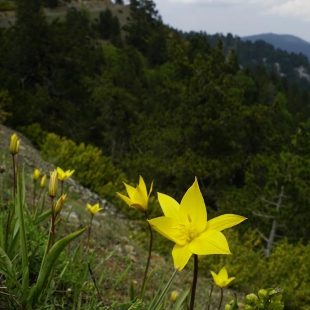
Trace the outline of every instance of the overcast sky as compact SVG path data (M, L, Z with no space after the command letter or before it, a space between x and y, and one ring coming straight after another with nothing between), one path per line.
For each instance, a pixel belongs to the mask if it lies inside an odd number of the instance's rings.
M310 42L310 0L153 0L163 19L164 23L181 30L188 31L192 30L197 31L205 31L209 34L220 33L226 34L230 32L234 35L243 36L265 33L288 34L294 35Z

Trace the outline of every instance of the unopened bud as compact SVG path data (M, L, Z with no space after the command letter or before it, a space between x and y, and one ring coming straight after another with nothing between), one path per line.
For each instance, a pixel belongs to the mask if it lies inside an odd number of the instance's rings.
M18 136L14 133L11 137L10 149L10 153L13 155L17 154L19 150L20 139L18 139Z
M258 301L258 297L253 293L249 294L248 294L245 299L245 303L252 306L256 305Z
M41 179L40 187L43 188L45 187L46 183L46 175L43 175Z
M258 297L261 299L265 299L269 297L269 295L267 291L268 290L262 289L261 288L258 292Z
M175 291L172 291L170 298L171 301L175 301L179 295L178 291L174 290Z
M33 181L35 182L39 179L40 175L40 170L36 169L35 168L33 175Z
M55 207L55 213L58 214L60 213L63 207L64 203L66 199L66 194L63 194L58 200Z
M51 172L50 175L49 192L49 196L51 197L55 197L57 193L58 185L58 180L57 171L55 170Z

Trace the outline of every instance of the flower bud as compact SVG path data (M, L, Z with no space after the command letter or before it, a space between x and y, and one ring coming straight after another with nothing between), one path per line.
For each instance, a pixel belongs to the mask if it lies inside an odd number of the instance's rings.
M258 301L258 297L253 293L249 294L248 294L245 299L245 303L248 305L254 306L256 305Z
M40 187L43 189L45 187L46 183L46 175L43 175L41 179Z
M265 303L263 301L259 301L257 304L257 309L260 310L265 310Z
M253 310L254 309L252 305L247 304L244 306L244 310Z
M51 197L55 197L57 193L58 185L58 180L57 171L55 170L51 172L50 173L49 193L50 198Z
M58 214L60 213L63 207L64 203L66 199L66 194L63 194L58 200L55 207L55 213Z
M18 139L18 136L14 133L11 137L10 149L10 153L13 155L17 154L19 150L20 139Z
M40 175L40 170L36 169L35 168L33 175L33 181L35 182L39 179Z
M267 291L268 290L262 289L261 288L258 292L258 297L261 299L265 299L269 297L269 295Z
M175 290L171 292L170 300L173 301L175 301L179 295L178 291Z

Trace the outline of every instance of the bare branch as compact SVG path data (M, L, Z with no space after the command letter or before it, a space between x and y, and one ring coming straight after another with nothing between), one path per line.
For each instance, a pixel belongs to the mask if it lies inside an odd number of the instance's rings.
M255 216L257 216L270 219L274 219L275 217L276 216L272 216L264 213L254 212L253 210L252 214Z

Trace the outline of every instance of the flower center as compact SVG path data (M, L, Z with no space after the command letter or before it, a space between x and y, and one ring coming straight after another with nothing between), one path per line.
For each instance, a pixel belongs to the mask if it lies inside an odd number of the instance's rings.
M197 231L196 227L193 227L192 224L192 220L189 214L188 216L188 220L189 224L187 225L186 225L182 223L178 224L181 226L177 227L173 227L176 229L180 230L180 231L182 235L180 239L183 241L184 240L189 243L194 239L200 235Z

